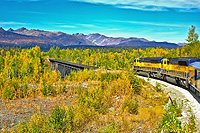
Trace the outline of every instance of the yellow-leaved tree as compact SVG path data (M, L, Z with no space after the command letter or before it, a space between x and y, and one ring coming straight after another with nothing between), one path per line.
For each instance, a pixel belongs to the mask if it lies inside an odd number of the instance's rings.
M200 51L199 53L200 49L200 41L198 39L199 36L198 35L195 31L195 29L196 27L192 25L190 29L189 27L189 30L188 35L186 41L187 41L186 46L186 51L189 56L191 56L199 58L200 56Z

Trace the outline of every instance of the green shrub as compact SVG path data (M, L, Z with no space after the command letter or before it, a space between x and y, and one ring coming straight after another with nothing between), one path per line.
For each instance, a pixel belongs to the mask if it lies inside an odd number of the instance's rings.
M23 85L22 84L21 91L21 97L23 98L28 95L28 92L29 88L27 84Z
M105 72L107 73L102 73L101 76L100 80L101 82L105 81L110 82L114 80L115 79L117 79L121 77L121 73L117 73Z
M192 113L189 119L189 122L186 126L185 124L184 130L187 132L197 132L197 129L195 119L195 117Z
M67 113L65 109L58 106L55 106L55 109L52 111L50 116L48 122L51 128L52 127L54 129L56 130L54 131L59 131L64 132L65 128L66 130L67 118Z
M105 125L108 125L104 128L100 128L99 131L101 133L115 133L120 132L120 127L119 126L114 119L110 118L112 119L108 121L110 122Z
M108 126L104 129L100 129L99 132L102 133L115 133L119 131L116 129L116 125L114 124L110 124L112 125L106 125Z
M68 109L67 110L57 105L52 111L50 115L48 116L47 116L40 114L36 114L34 115L25 122L20 122L16 129L17 132L22 133L26 132L27 133L38 133L61 132L66 132L70 131L70 132L74 130L74 122L73 122L75 114L74 113L73 107L71 107Z
M161 83L157 82L156 83L156 87L155 87L157 92L161 92L162 91L161 87Z
M55 96L56 94L56 90L53 86L49 84L50 85L44 85L42 89L41 90L42 94L45 96Z
M3 90L2 94L2 98L5 99L13 99L15 95L15 92L13 88L9 86L6 86Z
M182 128L181 123L177 118L176 116L176 112L168 112L164 114L161 122L159 126L160 129L166 132L174 132L181 131Z
M176 117L180 117L181 115L183 103L180 104L182 105L178 105L176 101L177 100L173 100L174 104L170 103L167 109L166 108L166 113L164 114L160 123L158 127L159 127L158 130L160 132L164 131L165 133L172 132L195 132L196 130L196 126L195 119L194 115L191 115L189 121L189 123L184 125L183 127L181 123L181 121Z
M124 102L122 108L123 106L123 109L127 108L128 112L131 114L138 114L138 101L136 97L134 101L132 98L125 98Z
M136 94L140 94L141 92L141 88L139 80L140 79L136 77L133 71L130 71L129 74L130 83L133 88L134 93Z
M26 121L24 122L20 122L16 129L16 132L21 133L45 133L52 132L52 130L48 127L46 119L42 114L36 114L34 115Z
M67 109L67 110L57 105L53 110L48 118L48 125L56 131L62 132L69 131L73 131L74 129L74 122L73 122L75 114L74 115L74 110L72 106L71 105L69 109Z
M10 80L6 81L7 82L3 84L5 85L1 88L3 88L2 94L2 98L7 99L13 99L21 96L17 95L17 90L19 89L20 91L21 88L18 82L18 80L17 82L14 78L13 80L9 79Z
M106 111L107 111L105 106L103 102L104 94L104 93L103 89L99 88L84 89L80 89L79 87L78 94L78 100L80 104L85 106L89 108L93 108L97 111L102 113L106 113Z

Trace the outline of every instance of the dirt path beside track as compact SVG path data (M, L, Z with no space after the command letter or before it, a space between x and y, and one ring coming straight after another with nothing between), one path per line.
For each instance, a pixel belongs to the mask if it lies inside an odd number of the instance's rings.
M191 110L192 114L194 114L196 119L196 123L198 128L198 131L196 132L200 132L200 98L196 96L191 92L185 89L175 85L169 83L158 79L149 78L141 76L136 76L139 78L141 78L148 82L154 86L155 86L159 83L161 86L162 90L166 93L168 93L168 97L169 96L173 99L177 99L177 102L181 103L183 101L182 117L178 118L184 123L188 121L188 116L190 111L187 110Z

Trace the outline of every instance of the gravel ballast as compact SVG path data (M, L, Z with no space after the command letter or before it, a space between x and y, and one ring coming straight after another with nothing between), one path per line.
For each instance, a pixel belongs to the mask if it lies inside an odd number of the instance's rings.
M187 114L188 114L188 110L189 108L194 116L195 114L196 122L196 123L198 130L197 132L200 132L200 97L195 96L193 93L185 89L173 84L173 79L171 78L166 79L171 82L172 82L172 84L168 82L163 81L158 79L149 78L137 75L139 76L136 77L143 79L148 82L154 86L156 86L158 83L162 85L161 86L162 90L166 93L168 93L168 97L169 96L173 99L179 99L179 101L181 100L186 101L183 107L182 112L183 110L182 115L183 115L180 119L182 122L183 123L187 121L186 119L188 119Z

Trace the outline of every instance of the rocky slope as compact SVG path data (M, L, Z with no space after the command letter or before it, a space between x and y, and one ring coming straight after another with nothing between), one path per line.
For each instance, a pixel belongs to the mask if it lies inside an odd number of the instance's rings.
M119 37L117 38L109 37L99 34L100 33L86 35L77 33L78 34L73 34L76 36L82 37L87 39L88 40L92 42L98 46L104 46L121 47L165 47L174 48L179 47L179 45L172 43L164 42L160 42L150 41L146 39L142 38L134 38L136 37L126 38Z
M31 36L19 34L9 31L6 31L2 28L0 28L0 46L21 46L22 48L33 47L36 45L37 45L43 48L47 48L52 46L56 44L57 46L61 46L59 44L55 43L50 40L34 36Z
M43 49L48 49L53 46L57 46L62 48L71 47L83 47L81 46L88 47L96 47L101 46L108 47L106 46L113 47L162 47L166 47L173 48L180 47L180 45L172 43L164 42L160 42L150 41L146 39L142 38L133 38L135 37L127 38L120 37L116 38L112 37L108 37L104 35L98 33L94 34L85 35L81 33L77 33L72 35L61 32L53 31L55 32L49 31L45 31L37 29L38 30L35 29L29 30L25 28L21 28L14 31L11 27L10 29L6 31L2 28L0 28L0 46L21 46L22 48L26 48L33 47L37 45L38 45Z
M50 40L53 42L57 43L58 44L62 44L63 46L78 45L95 45L93 44L89 41L88 40L81 37L76 36L68 34L61 32L55 32L57 31L53 32L49 31L38 30L32 29L34 30L29 30L25 28L20 28L20 29L12 31L12 32L24 35L35 36L45 39Z

